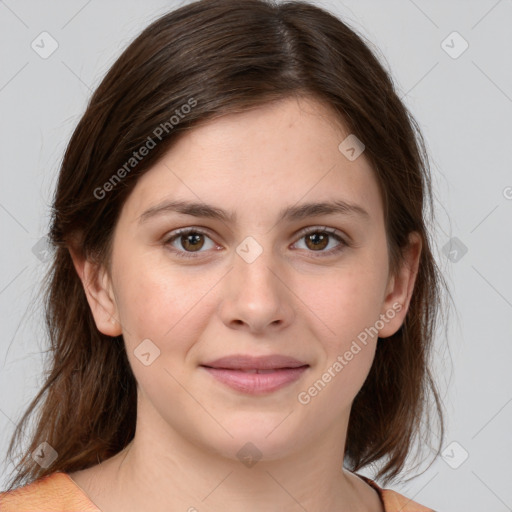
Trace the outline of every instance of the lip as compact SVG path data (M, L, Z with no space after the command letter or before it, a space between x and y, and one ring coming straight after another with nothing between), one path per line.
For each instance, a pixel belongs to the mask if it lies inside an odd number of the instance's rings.
M217 380L237 391L250 394L262 394L274 392L298 380L309 367L307 363L291 357L281 355L261 356L257 357L237 354L228 356L200 365Z
M202 364L201 366L206 366L221 369L239 369L243 370L252 369L263 370L289 368L296 368L307 365L307 363L288 356L280 355L258 356L252 356L240 354L236 354L227 356L208 362Z

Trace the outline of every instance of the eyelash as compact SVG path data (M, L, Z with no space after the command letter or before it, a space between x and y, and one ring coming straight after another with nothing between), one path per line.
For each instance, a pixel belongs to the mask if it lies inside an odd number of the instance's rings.
M321 254L314 254L315 251L310 251L315 258L319 258L331 256L340 252L351 245L339 236L334 228L328 228L324 227L320 228L306 228L298 233L299 240L310 234L316 233L327 234L331 237L335 238L340 244L336 247L328 251L319 251ZM191 259L199 257L202 251L199 251L195 253L185 251L177 250L171 246L172 242L182 236L192 234L200 234L211 238L208 233L198 228L182 228L173 232L172 236L166 238L163 243L166 246L178 257Z

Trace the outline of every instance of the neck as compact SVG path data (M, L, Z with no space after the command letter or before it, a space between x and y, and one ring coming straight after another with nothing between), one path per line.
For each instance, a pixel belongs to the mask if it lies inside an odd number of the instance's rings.
M100 489L94 502L103 512L118 511L151 510L155 512L174 510L193 512L219 511L228 512L240 511L255 512L263 510L285 512L295 512L305 510L309 512L364 512L382 510L377 493L358 477L343 469L344 442L346 429L340 433L339 426L308 443L301 439L299 451L296 444L289 447L289 453L284 453L280 446L271 446L272 435L258 442L261 450L243 440L238 441L230 440L233 455L222 453L204 445L201 439L192 439L172 430L163 419L154 417L149 421L147 409L144 413L144 421L138 419L135 437L124 450L101 464L102 470L96 473L93 486Z

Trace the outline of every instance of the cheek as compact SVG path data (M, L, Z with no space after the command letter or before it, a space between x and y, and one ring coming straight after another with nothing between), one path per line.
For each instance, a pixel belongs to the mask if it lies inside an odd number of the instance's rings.
M308 296L308 305L314 305L315 318L315 322L319 327L316 333L322 345L322 355L316 370L307 384L308 388L303 390L312 398L316 397L318 409L331 411L326 414L333 419L340 414L344 414L365 382L373 362L378 338L370 329L378 317L377 303L368 292L369 288L360 281L351 281L341 278L337 281L333 280L324 286L323 292Z
M172 267L167 261L154 261L133 258L119 265L117 290L120 319L131 344L136 344L147 337L166 350L172 350L186 345L207 318L204 308L208 301L203 300L219 279L211 275L201 278L182 268Z
M327 276L317 277L316 285L312 288L311 283L300 290L300 297L308 297L305 301L310 317L318 327L316 334L323 344L323 355L318 368L308 385L313 385L312 393L322 394L320 401L326 400L326 408L329 403L336 403L338 412L350 403L364 383L373 362L378 336L372 328L379 317L380 309L379 295L381 283L381 275L374 261L373 266L360 257L358 262L332 272Z
M300 282L298 294L303 300L307 311L314 313L317 325L323 325L322 330L332 349L337 349L341 350L367 328L375 324L380 312L380 295L381 279L377 269L369 269L363 262L351 266L341 267L313 280L307 279Z

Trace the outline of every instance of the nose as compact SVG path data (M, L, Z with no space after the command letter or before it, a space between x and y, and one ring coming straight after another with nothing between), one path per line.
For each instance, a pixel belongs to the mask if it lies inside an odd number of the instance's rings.
M242 329L255 334L270 331L274 332L285 328L292 323L295 313L293 306L293 295L289 276L285 268L274 258L270 249L266 250L259 249L253 244L246 245L242 244L234 257L233 267L224 280L222 294L222 300L219 312L222 320L229 328Z

